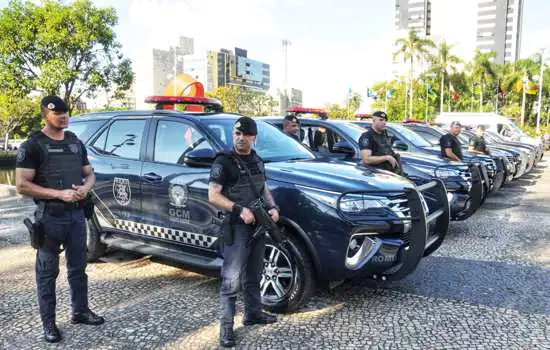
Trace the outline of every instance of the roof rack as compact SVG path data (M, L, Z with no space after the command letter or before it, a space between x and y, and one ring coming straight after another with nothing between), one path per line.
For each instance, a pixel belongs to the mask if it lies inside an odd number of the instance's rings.
M205 112L208 108L208 111L219 113L223 112L223 106L219 100L214 98L198 97L176 96L149 96L145 98L145 103L155 103L155 109L160 110L174 110L176 104L189 105L196 105L205 107Z
M312 108L294 107L292 107L287 109L287 114L293 115L306 114L313 114L318 115L320 119L324 120L328 119L328 115L326 111L324 109Z

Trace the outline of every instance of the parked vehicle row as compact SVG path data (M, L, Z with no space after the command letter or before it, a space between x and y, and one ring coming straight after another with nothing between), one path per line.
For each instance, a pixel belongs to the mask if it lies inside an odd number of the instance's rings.
M270 268L265 270L261 281L262 301L267 309L276 312L291 311L306 303L319 284L328 284L350 278L367 278L380 281L398 280L413 272L421 260L435 251L443 242L451 220L463 220L475 213L489 193L501 187L521 170L525 148L517 146L511 156L499 155L502 168L491 157L470 155L467 162L451 162L438 157L433 145L403 125L391 124L390 128L400 155L406 177L360 165L357 140L364 130L361 124L323 119L301 119L301 143L289 137L277 129L282 117L257 118L258 134L255 149L265 163L268 185L281 211L280 226L292 247L282 246L268 239L265 262ZM240 115L225 113L218 100L202 98L154 97L149 99L160 109L145 111L117 111L91 114L72 118L69 128L85 143L97 179L93 194L96 205L94 217L88 221L88 260L95 260L109 249L123 249L145 254L202 271L218 271L223 260L219 253L221 237L220 226L224 214L208 202L208 186L210 167L217 155L232 148L233 125ZM203 106L207 112L193 113L166 109L167 105L190 104Z

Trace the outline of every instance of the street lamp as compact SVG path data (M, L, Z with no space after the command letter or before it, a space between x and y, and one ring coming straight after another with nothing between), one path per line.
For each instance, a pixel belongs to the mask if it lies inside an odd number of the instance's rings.
M540 134L540 121L542 102L543 87L544 77L543 78L544 72L544 55L545 49L543 48L542 47L540 56L541 60L540 64L541 64L540 76L539 93L538 97L537 114L537 120L536 131L537 135Z

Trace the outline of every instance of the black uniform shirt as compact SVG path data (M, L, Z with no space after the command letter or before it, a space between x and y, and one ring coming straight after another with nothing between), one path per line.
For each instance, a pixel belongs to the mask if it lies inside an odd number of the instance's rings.
M224 154L217 157L212 166L210 174L210 181L226 187L235 185L239 179L240 171L235 161L227 155ZM254 161L255 151L254 150L248 155L238 155L238 156L248 168L252 175L258 174L260 171L259 167L263 167L263 161L257 162Z
M390 155L396 157L395 153L392 147L392 137L388 134L387 130L384 130L380 133L376 132L372 127L369 127L368 130L361 135L358 141L360 150L371 150L373 156L381 156ZM390 162L386 161L372 166L379 168L391 171L393 171L393 167L392 167Z
M440 141L441 153L443 157L447 158L445 151L445 149L450 148L451 148L452 152L460 159L462 160L463 158L461 143L459 141L455 136L449 133L445 135L443 135L440 139Z
M34 182L44 187L47 184L38 183L38 179L44 178L40 175L41 165L44 160L44 154L40 151L40 147L38 144L38 140L42 139L51 144L61 143L62 141L55 140L50 138L41 131L39 131L21 145L18 151L16 162L16 168L36 169L36 173ZM90 164L87 155L87 150L81 141L77 139L77 142L80 147L80 151L82 155L82 166L86 166ZM72 134L66 133L64 137L77 137Z
M479 151L477 152L489 153L487 147L486 141L485 141L484 137L476 135L475 135L470 138L469 142L469 146L474 147L474 150Z

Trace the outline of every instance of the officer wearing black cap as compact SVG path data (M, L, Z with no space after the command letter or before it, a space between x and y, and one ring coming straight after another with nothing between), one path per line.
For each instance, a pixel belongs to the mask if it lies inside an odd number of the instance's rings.
M301 138L298 134L300 128L299 127L299 121L297 117L295 115L291 114L287 114L284 119L283 124L283 128L282 130L285 134L299 142L301 142Z
M372 124L367 131L363 133L359 139L359 145L361 152L361 159L364 164L396 173L400 173L400 169L398 155L393 151L392 144L393 144L392 139L388 134L386 129L387 115L384 111L375 111L372 116Z
M46 96L41 101L41 113L47 125L41 130L33 134L19 149L16 162L16 185L18 193L32 197L37 205L33 232L39 237L36 247L36 276L38 303L44 330L44 334L46 342L57 342L61 340L61 335L55 323L56 313L56 302L55 285L59 270L59 254L63 245L67 263L68 281L71 289L72 323L80 323L98 325L104 322L103 318L93 313L88 307L88 290L86 269L86 226L83 208L84 201L95 182L95 177L87 157L86 149L80 140L72 133L64 130L68 125L68 107L62 99L56 96Z
M469 151L473 153L489 155L490 154L486 141L484 137L485 132L485 128L484 125L478 125L476 128L475 135L472 136L469 140Z
M209 188L209 202L226 213L226 220L224 220L222 251L224 260L221 273L222 280L221 291L220 344L225 347L231 347L235 345L235 338L233 330L236 298L239 290L243 288L245 310L244 325L267 324L276 322L276 317L263 312L261 307L260 278L264 264L265 244L265 235L252 239L255 229L255 219L254 215L247 205L256 199L254 193L260 193L269 208L269 214L274 222L279 221L279 211L267 186L263 161L252 148L255 142L257 133L257 126L254 120L248 117L240 117L233 126L233 149L217 157L211 169ZM252 191L252 185L257 189Z
M461 123L457 121L453 121L450 126L450 132L440 138L441 155L445 158L456 161L462 161L463 159L462 149L460 141L456 137L461 133L462 127Z

